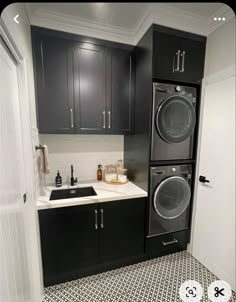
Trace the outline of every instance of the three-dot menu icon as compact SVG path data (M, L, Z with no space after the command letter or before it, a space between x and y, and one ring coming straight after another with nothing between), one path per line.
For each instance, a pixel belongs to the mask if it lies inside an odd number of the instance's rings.
M225 21L227 19L224 17L214 17L214 21Z

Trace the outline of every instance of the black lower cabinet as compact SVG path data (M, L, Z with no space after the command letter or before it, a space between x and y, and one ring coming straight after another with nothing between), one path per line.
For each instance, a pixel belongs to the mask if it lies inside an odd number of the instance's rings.
M130 199L85 205L39 210L39 218L42 256L44 280L44 285L48 286L90 275L153 258L180 251L186 249L190 236L190 230L186 230L163 235L146 238L146 214L147 198Z
M137 262L144 257L145 239L146 211L146 198L139 198L135 199L121 200L89 205L82 205L51 209L39 210L39 217L42 255L44 280L44 285L47 286L67 281L106 270Z
M102 263L116 259L120 259L144 254L145 236L145 225L146 221L145 217L146 207L146 198L139 198L137 199L132 199L108 202L99 204L99 210L102 220L102 224L100 230L100 257Z
M148 258L151 258L166 255L172 253L178 252L184 250L186 250L187 246L188 241L189 243L190 237L190 230L185 230L176 232L170 233L146 238L146 254Z
M95 215L97 210L97 204L86 205L40 210L39 213L40 231L42 255L43 264L44 282L45 286L71 280L77 277L77 271L97 264L99 261L99 238L98 229L95 228L96 219Z

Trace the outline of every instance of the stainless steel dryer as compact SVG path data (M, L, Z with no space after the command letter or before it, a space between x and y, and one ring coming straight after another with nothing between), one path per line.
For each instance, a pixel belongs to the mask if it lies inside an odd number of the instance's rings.
M153 236L183 230L189 228L189 218L191 195L191 187L192 169L191 165L174 165L170 166L150 167L150 183L149 218L149 225L148 236Z
M153 102L152 125L151 161L178 160L191 159L193 154L193 144L194 132L196 121L196 115L195 111L196 103L196 88L192 87L161 83L153 83Z

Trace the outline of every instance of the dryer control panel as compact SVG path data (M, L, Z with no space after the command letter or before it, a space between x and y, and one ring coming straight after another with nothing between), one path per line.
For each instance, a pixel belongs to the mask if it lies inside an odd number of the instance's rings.
M154 175L168 175L166 176L177 175L190 174L192 173L192 169L191 165L170 165L172 166L167 166L151 167L151 174Z

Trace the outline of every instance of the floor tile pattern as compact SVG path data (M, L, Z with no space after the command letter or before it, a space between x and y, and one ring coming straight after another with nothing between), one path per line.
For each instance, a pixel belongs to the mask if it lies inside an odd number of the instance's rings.
M207 290L210 283L219 279L214 275L199 262L187 252L183 251L132 265L80 279L46 288L43 302L173 302L181 301L178 294L179 288L183 282L190 279L198 281L202 285L204 292L203 302L208 302L207 295ZM234 292L230 302L236 302L236 295Z

